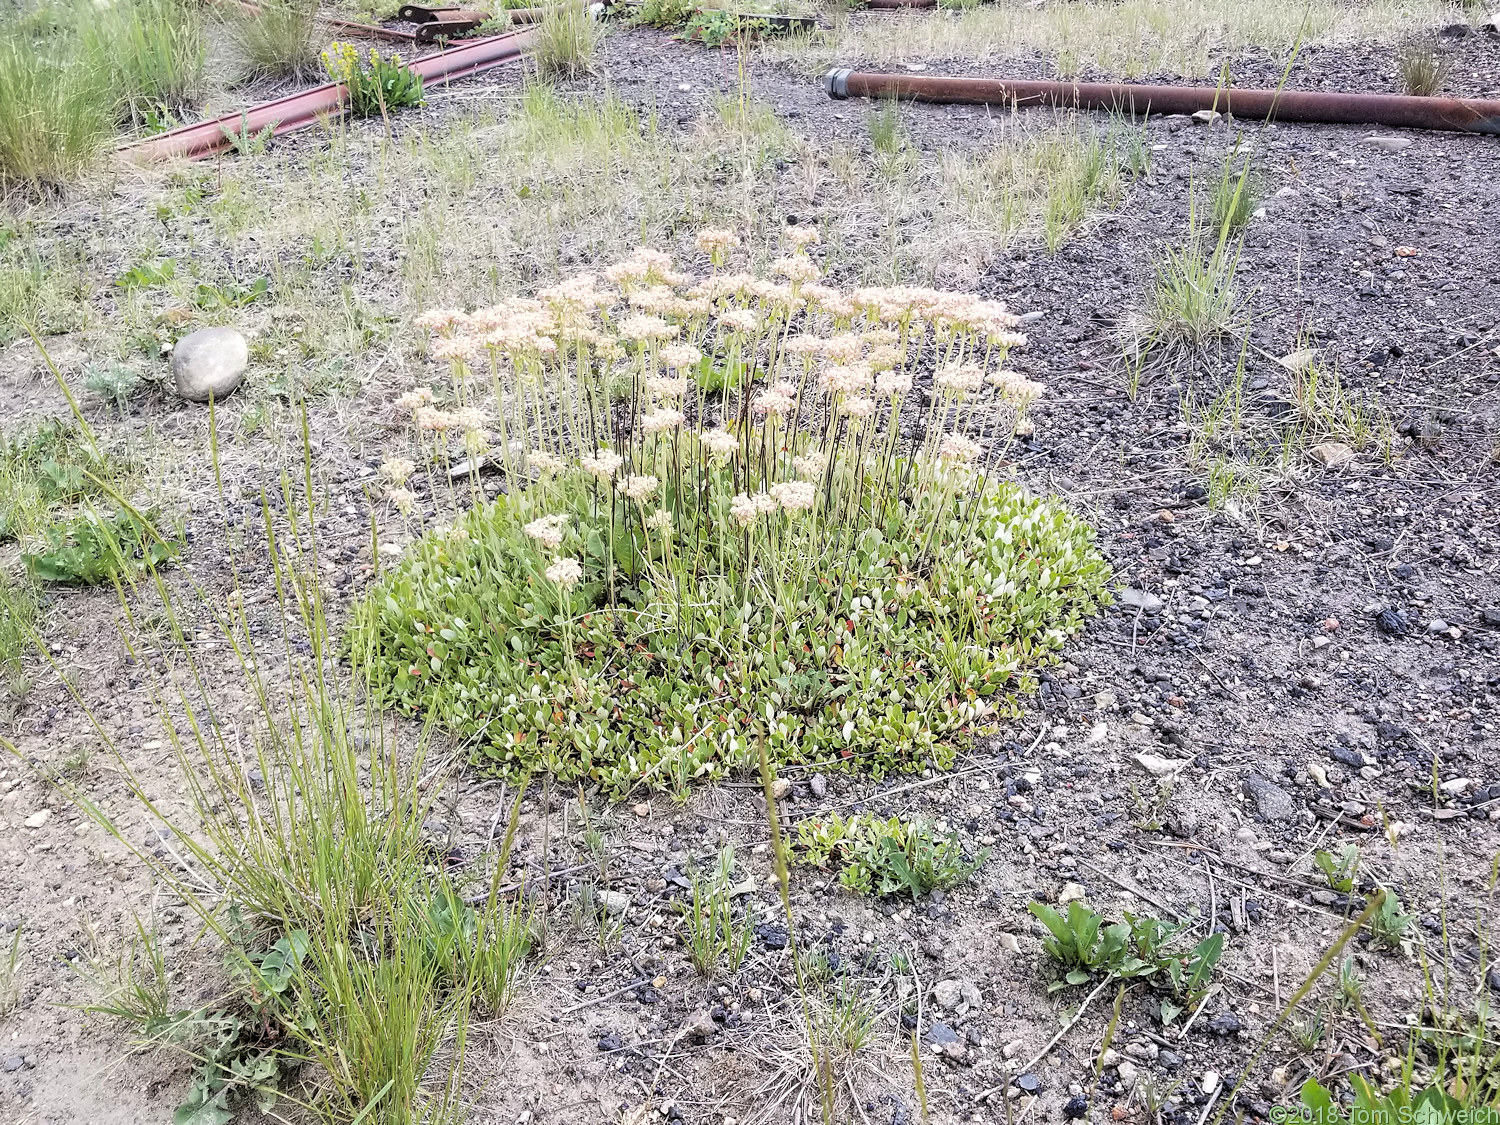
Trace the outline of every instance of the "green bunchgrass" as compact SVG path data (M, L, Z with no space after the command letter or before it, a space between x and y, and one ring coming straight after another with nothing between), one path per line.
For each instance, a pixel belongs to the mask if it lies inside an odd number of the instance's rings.
M197 99L202 92L205 50L200 6L190 0L126 0L104 5L65 0L0 28L0 191L53 189L73 181L93 165L121 123L162 123Z
M563 0L548 6L542 20L536 25L531 40L530 55L537 73L545 79L579 79L593 72L604 33L603 24L592 16L586 3L581 0Z
M174 988L169 954L145 927L94 1007L125 1022L142 1042L186 1053L196 1070L178 1119L223 1121L250 1098L268 1110L281 1095L321 1120L389 1123L457 1121L457 1080L470 1010L503 1008L530 945L528 912L508 902L502 885L506 860L477 863L463 885L445 875L423 827L448 774L428 761L426 732L398 739L362 707L368 691L340 679L318 584L316 502L309 460L300 485L285 477L275 505L265 505L261 547L230 558L236 591L246 564L264 568L288 628L279 641L265 639L244 615L238 595L226 603L192 587L178 599L149 565L145 577L159 607L149 622L138 615L140 599L121 588L121 641L147 675L145 691L171 742L183 798L170 809L157 802L158 784L136 776L127 752L96 724L128 801L105 809L65 773L48 778L81 812L141 861L223 949L228 970L224 995L207 1007L186 1007ZM250 710L228 726L186 635L190 628L199 640L210 632L235 664ZM138 831L142 819L158 827L144 849ZM33 632L28 639L43 662L54 658ZM75 705L92 718L89 702L75 692ZM182 678L155 676L170 663ZM0 741L19 764L17 747Z
M671 348L637 341L601 354L583 340L636 323L606 295L601 315L588 285L552 292L550 305L499 305L472 322L442 313L435 347L467 349L474 366L456 362L452 387L460 413L435 412L413 391L413 465L391 468L391 518L413 508L412 486L432 488L451 459L484 451L533 483L472 507L452 528L429 530L356 611L350 644L386 702L474 737L480 765L499 771L542 769L570 782L589 779L618 794L639 786L684 792L692 781L744 763L761 737L777 761L821 762L880 772L953 760L955 736L984 715L1012 712L1017 694L1103 599L1107 570L1081 520L967 464L981 452L1003 457L1037 385L1006 374L985 385L1015 339L1005 310L939 314L936 308L970 307L964 294L876 290L850 299L811 285L817 267L801 252L779 263L823 303L791 319L783 305L744 296L754 281L730 281L718 296L687 299L661 281L673 274L644 250L620 267L652 307L684 309L643 329L679 339ZM891 323L872 359L891 369L855 388L821 387L810 356L821 349L865 349L856 332ZM464 326L516 321L559 334L564 364L526 352L526 334L486 355ZM947 385L923 404L908 394L921 355L973 382ZM908 449L896 424L904 408L926 433ZM579 460L599 448L619 463L597 472ZM874 313L887 301L907 302L905 312ZM747 362L774 347L770 365ZM677 363L680 382L659 383ZM695 422L674 409L685 397Z
M907 139L901 116L899 103L893 99L878 103L868 116L869 134L876 154L890 156L899 153L906 147Z
M18 921L8 938L0 937L0 1018L7 1016L20 1001L21 979L24 966L26 952L23 926Z
M226 24L242 69L248 77L294 80L311 78L318 72L319 58L314 36L317 7L316 0L260 0L253 6L232 6Z
M1156 344L1181 344L1195 349L1228 331L1242 308L1235 280L1243 241L1234 238L1230 221L1247 186L1243 178L1238 181L1224 209L1225 221L1218 225L1202 221L1196 200L1190 200L1187 236L1180 244L1165 247L1155 263L1152 303L1149 313L1151 337Z
M1435 42L1429 37L1421 37L1404 46L1398 57L1398 67L1400 80L1405 93L1415 96L1431 97L1441 94L1452 67L1451 61L1441 54Z
M110 5L94 6L78 26L81 50L106 72L118 116L140 120L161 120L180 114L203 94L205 47L202 8L192 0L121 0Z
M730 974L737 972L750 947L753 920L748 911L736 921L732 898L734 859L733 848L726 846L720 853L711 872L692 872L692 898L681 908L685 944L694 967L703 977L712 977L722 969Z
M27 687L25 659L30 647L29 639L36 628L38 613L37 595L34 587L29 581L0 572L0 681L0 708L0 712L9 710L8 703L25 694Z
M1226 155L1219 179L1215 183L1209 207L1212 230L1227 230L1232 234L1237 234L1247 226L1259 205L1261 186L1259 175L1251 169L1249 156L1237 161L1239 150L1237 145Z
M1292 400L1296 408L1295 418L1303 445L1324 441L1336 441L1349 445L1355 452L1376 449L1389 461L1394 443L1394 429L1388 409L1375 397L1350 387L1342 380L1336 365L1329 365L1314 355L1308 362L1294 364L1289 368Z
M73 180L90 167L109 141L114 125L109 77L97 59L78 52L67 36L53 35L40 42L0 27L0 194L19 189L34 191L56 188ZM0 320L0 336L6 331Z

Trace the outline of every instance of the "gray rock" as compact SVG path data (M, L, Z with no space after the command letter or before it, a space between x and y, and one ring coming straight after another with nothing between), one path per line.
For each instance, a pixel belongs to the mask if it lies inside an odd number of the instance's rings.
M1371 135L1362 139L1365 145L1387 152L1393 153L1403 151L1413 143L1410 138L1390 135Z
M1244 1029L1244 1023L1232 1010L1223 1009L1208 1021L1208 1030L1214 1034L1225 1037L1237 1034Z
M606 912L611 915L619 915L624 913L629 909L631 902L630 896L623 892L611 890L604 890L599 892L599 900Z
M1486 625L1500 626L1500 608L1485 608L1480 613L1481 619Z
M809 787L814 798L821 800L826 796L828 788L828 783L826 778L821 774L814 774L809 780Z
M1212 125L1219 121L1223 115L1213 109L1198 110L1191 115L1194 122L1198 124L1207 125Z
M959 1038L952 1028L941 1022L934 1022L929 1024L926 1034L926 1038L929 1043L939 1048L959 1042Z
M185 400L196 402L218 401L228 396L241 384L248 361L248 348L245 338L236 330L226 327L214 327L196 331L180 339L173 349L171 362L177 393Z
M2 1064L4 1072L11 1073L20 1070L24 1064L23 1056L16 1054L5 1057Z
M1429 634L1438 634L1446 632L1450 625L1443 619L1439 618L1435 618L1428 622L1426 629Z
M700 1041L709 1039L718 1035L721 1030L707 1009L701 1009L683 1023L683 1033L692 1039Z
M946 1011L956 1011L962 1014L971 1008L976 1008L980 1006L982 998L978 988L971 980L946 979L936 983L933 990L934 1000L938 1007Z
M1159 612L1164 606L1163 600L1158 596L1150 592L1131 587L1124 587L1118 591L1117 598L1121 605L1139 609L1147 613Z
M1295 807L1292 797L1281 787L1262 777L1253 774L1244 779L1243 788L1246 795L1252 799L1260 815L1269 821L1289 820L1295 815Z

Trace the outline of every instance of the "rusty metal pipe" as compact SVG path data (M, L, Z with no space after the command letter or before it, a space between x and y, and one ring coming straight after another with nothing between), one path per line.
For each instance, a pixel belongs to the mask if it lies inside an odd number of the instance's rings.
M990 104L1017 106L1046 105L1072 109L1113 110L1139 115L1152 113L1187 114L1209 109L1236 116L1295 122L1368 125L1469 132L1500 135L1500 101L1355 93L1008 80L879 73L836 69L825 74L824 87L835 100L852 97L891 98L937 103Z
M181 157L196 159L220 153L232 146L228 134L238 134L242 128L255 135L269 126L277 136L314 124L319 119L340 109L347 95L343 84L330 83L255 106L243 112L181 127L123 148L132 159L143 161ZM427 83L448 82L522 58L533 32L522 31L474 40L449 50L412 61L407 65Z
M914 8L934 8L938 6L937 0L863 0L863 6L870 9L881 10L890 10Z

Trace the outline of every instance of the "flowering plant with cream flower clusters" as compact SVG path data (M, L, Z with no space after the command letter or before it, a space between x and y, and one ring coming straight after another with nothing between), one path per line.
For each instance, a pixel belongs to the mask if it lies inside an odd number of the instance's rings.
M483 759L498 769L547 769L568 780L589 777L620 793L641 785L673 788L746 761L761 738L778 760L841 761L876 771L950 758L956 731L1001 710L1102 599L1107 572L1086 525L1007 480L1005 456L1043 387L1005 365L1026 340L1002 301L907 285L840 290L822 283L815 231L794 227L769 277L731 269L740 239L728 230L705 231L697 241L710 269L695 279L662 252L644 249L609 267L477 310L436 309L419 317L434 361L449 369L451 396L424 389L402 397L416 447L443 457L457 438L504 473L505 492L460 517L467 539L422 540L386 578L355 622L375 663L387 699L481 737Z

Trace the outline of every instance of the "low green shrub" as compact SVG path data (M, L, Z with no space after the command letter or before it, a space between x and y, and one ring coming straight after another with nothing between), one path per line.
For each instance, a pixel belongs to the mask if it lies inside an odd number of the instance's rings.
M798 823L796 844L805 862L819 866L838 865L840 883L857 892L882 896L909 892L914 898L934 890L946 890L966 880L988 858L987 850L970 860L954 835L940 836L933 827L920 820L904 821L898 817L883 819L867 812L845 818L837 814Z
M732 765L749 766L763 738L774 760L841 764L875 772L952 761L951 736L989 715L1014 712L1015 697L1104 599L1108 570L1085 523L975 464L986 441L996 454L1007 448L1039 386L998 367L1020 338L1003 306L963 295L902 288L842 293L810 282L817 272L803 252L776 263L790 284L725 274L688 288L662 256L643 251L614 271L639 313L585 279L470 315L439 310L422 321L443 331L432 349L454 363L456 392L471 404L490 385L499 436L489 455L523 486L422 537L356 611L350 647L384 704L426 714L476 741L480 763L499 770L545 769L566 780L593 779L617 794L638 785L678 788ZM453 434L468 455L487 448L489 419L478 405L439 411L424 389L407 395L423 458L446 455ZM913 372L924 361L940 365L931 396L912 394ZM396 511L414 510L405 465L390 493ZM902 434L902 405L922 436L913 449Z

